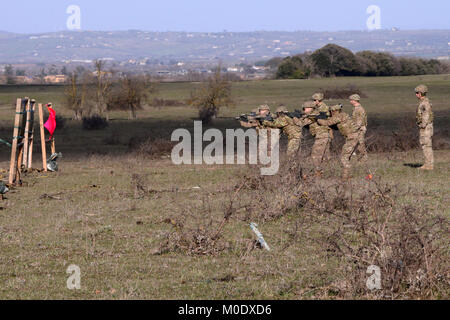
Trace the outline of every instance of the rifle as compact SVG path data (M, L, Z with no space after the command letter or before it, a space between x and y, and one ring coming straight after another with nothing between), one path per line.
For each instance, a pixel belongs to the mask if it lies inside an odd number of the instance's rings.
M293 112L291 112L287 113L287 116L291 118L299 118L299 119L303 117L305 114L299 110L297 109Z
M322 120L326 120L330 117L327 114L327 112L321 112L318 114L311 114L307 115L308 118L313 120L316 121L321 119Z
M251 121L257 121L261 123L264 121L270 121L270 122L274 121L274 120L271 115L268 115L264 117L252 112L253 113L247 114L242 114L239 116L235 117L235 120L245 122L247 123Z

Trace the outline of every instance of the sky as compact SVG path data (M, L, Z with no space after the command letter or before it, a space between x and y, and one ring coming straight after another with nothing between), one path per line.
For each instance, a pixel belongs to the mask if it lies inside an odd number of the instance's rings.
M413 29L450 29L450 20L448 16L450 9L450 1L438 0L340 0L305 1L301 0L190 0L128 0L124 1L100 0L17 0L13 1L1 0L0 9L0 30L17 33L41 33L67 30L67 21L70 15L66 12L69 5L77 5L80 9L80 30L91 30L112 31L132 29L150 31L221 32L225 30L234 32L263 30L270 31L293 31L297 30L326 31L368 30L366 22L370 15L366 11L371 4L380 7L381 29L388 29L395 27L402 30Z

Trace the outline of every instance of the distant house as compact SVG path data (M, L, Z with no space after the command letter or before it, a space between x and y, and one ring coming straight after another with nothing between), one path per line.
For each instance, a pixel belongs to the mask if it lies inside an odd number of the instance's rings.
M31 77L25 76L17 76L15 77L16 83L23 84L29 84L33 83L33 79Z
M49 75L44 77L44 82L54 84L63 83L67 82L68 78L66 75Z

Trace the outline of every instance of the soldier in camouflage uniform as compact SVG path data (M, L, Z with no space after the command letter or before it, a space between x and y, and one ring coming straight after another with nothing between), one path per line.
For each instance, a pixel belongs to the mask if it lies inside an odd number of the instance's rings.
M358 143L357 150L360 155L361 162L367 162L368 158L365 142L365 137L367 130L367 115L364 109L360 103L360 97L357 93L349 97L350 101L354 108L353 110L352 119L356 127L358 134Z
M318 112L316 108L316 103L312 101L308 101L303 104L303 109L306 115L300 119L294 117L294 122L297 126L309 128L310 133L315 139L313 147L312 146L311 156L314 166L316 170L316 175L321 175L322 171L321 166L326 157L327 150L329 151L331 139L332 130L327 126L323 126L318 123L317 120L311 117L308 117L308 115L318 115Z
M263 124L263 122L259 121L258 120L256 129L259 137L259 143L262 144L267 144L267 156L271 157L271 149L272 151L271 142L271 133L270 128ZM270 108L267 104L263 104L265 105L261 105L258 109L258 115L261 117L265 117L270 116L275 119L275 115L271 113ZM265 129L267 133L267 135L262 135L259 131Z
M351 156L352 156L358 143L359 134L355 125L349 115L342 111L342 105L335 105L330 108L332 116L326 120L319 119L317 121L320 125L325 126L330 126L337 125L340 132L345 138L346 140L341 153L341 162L344 168L343 175L343 179L348 179L351 166L350 163Z
M329 107L323 102L324 98L324 94L319 92L320 93L315 93L312 97L314 103L316 107L316 111L318 114L324 111L329 118L330 114ZM330 130L330 142L325 150L324 159L328 161L329 160L331 159L331 150L330 152L331 144L331 140L333 140L334 139L333 130Z
M258 122L254 117L250 116L248 116L248 122L242 121L240 121L240 125L245 128L255 128L258 126ZM256 108L251 110L251 113L257 115L259 112L258 108Z
M434 161L432 145L433 127L433 118L432 105L427 97L428 88L424 85L420 85L415 88L416 97L419 99L419 104L416 115L417 119L417 124L419 128L420 142L422 148L424 153L425 160L425 164L418 169L425 170L434 170Z
M299 149L302 136L302 128L294 124L294 120L287 115L288 111L286 107L281 106L276 109L277 117L273 122L269 121L264 121L263 125L270 128L277 128L282 130L286 134L288 138L288 142L287 155L291 158L296 155Z

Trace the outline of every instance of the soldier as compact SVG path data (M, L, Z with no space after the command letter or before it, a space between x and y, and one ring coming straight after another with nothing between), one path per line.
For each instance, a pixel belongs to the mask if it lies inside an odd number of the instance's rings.
M255 128L258 126L258 122L254 116L250 116L250 115L247 117L249 121L248 122L242 121L240 121L240 125L245 128ZM259 113L259 112L258 108L256 108L251 110L251 114L258 115Z
M315 93L312 97L314 104L315 105L318 112L326 112L328 116L330 115L328 106L323 102L324 98L324 97L323 93Z
M264 125L262 121L258 121L256 129L258 133L259 137L259 143L264 145L265 143L267 146L267 156L271 156L272 145L271 144L271 133L270 128ZM260 118L264 118L268 116L272 117L273 119L276 115L271 114L270 107L266 104L263 105L261 105L258 109L259 113L258 115ZM266 129L267 135L262 135L259 131L264 129Z
M316 107L316 113L325 112L327 116L330 116L329 107L323 102L324 98L324 94L319 92L320 93L315 93L312 97L314 103ZM330 132L330 142L326 148L325 150L324 159L329 160L330 160L331 156L331 150L330 152L331 144L331 140L334 139L333 131L331 129Z
M355 125L358 132L358 143L357 150L360 155L360 160L363 162L367 162L368 158L365 142L365 137L367 130L367 115L364 109L360 103L360 97L357 93L349 97L350 103L354 106L352 117L353 122Z
M342 105L335 105L330 108L331 112L331 118L324 120L320 119L316 121L323 126L330 126L337 125L340 132L345 138L346 140L341 153L341 162L344 169L342 179L349 179L350 163L350 159L353 154L358 143L358 132L356 127L349 115L342 111Z
M291 158L296 155L300 146L302 135L302 128L294 124L294 120L287 115L288 111L286 107L281 106L276 109L277 118L273 122L269 121L264 121L263 125L270 128L276 128L280 129L287 135L288 139L288 143L287 154L289 158Z
M331 138L331 134L332 130L328 126L324 126L320 125L314 117L310 117L310 115L318 115L318 112L316 108L316 103L312 101L308 101L303 104L303 109L306 115L300 119L298 118L294 118L294 122L297 126L304 127L308 127L311 134L315 139L313 147L312 146L311 156L314 166L316 170L316 175L319 176L322 174L321 166L325 158L325 154L330 147Z
M433 127L433 118L432 105L427 97L428 88L424 85L420 85L415 88L416 97L419 99L419 105L417 111L417 124L419 128L420 143L424 153L425 160L425 164L418 169L425 170L434 170L434 161L432 145Z

